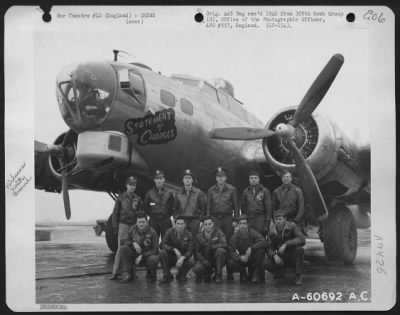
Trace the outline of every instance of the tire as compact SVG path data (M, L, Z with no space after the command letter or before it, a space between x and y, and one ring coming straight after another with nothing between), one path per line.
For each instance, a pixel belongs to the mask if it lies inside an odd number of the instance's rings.
M357 251L357 232L354 218L349 209L345 207L330 210L328 218L324 224L323 235L325 254L328 260L335 261L342 261L346 264L353 264Z
M112 224L112 216L110 216L107 221L106 223L105 234L106 241L108 246L111 251L115 253L117 251L118 247L118 238L117 233L114 233L114 230Z

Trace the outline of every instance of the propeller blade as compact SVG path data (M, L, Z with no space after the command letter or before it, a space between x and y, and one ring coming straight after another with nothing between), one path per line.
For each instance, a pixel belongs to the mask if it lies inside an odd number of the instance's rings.
M35 140L34 141L34 148L35 152L48 152L48 145L39 141Z
M323 69L313 83L303 98L294 115L294 117L290 124L295 127L297 126L308 118L319 104L329 89L336 76L340 69L344 61L344 57L340 54L335 54L330 60Z
M230 140L248 140L261 139L269 137L275 134L275 132L271 130L267 129L256 128L242 127L234 127L230 128L218 128L214 129L211 133L211 138L217 139Z
M299 177L302 187L308 198L313 208L316 212L321 221L326 218L328 214L328 210L325 203L317 182L311 169L300 151L297 147L294 140L292 139L288 141L288 146L295 161L296 167L296 172Z
M63 171L62 174L62 187L63 199L64 203L65 213L67 220L69 220L71 216L71 212L69 195L68 188L68 184L65 171Z

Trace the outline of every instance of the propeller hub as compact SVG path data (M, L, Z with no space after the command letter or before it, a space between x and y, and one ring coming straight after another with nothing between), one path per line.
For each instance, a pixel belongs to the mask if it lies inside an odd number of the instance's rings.
M294 128L290 125L282 123L279 123L276 127L276 132L279 136L285 140L287 140L294 137L295 135L295 128Z

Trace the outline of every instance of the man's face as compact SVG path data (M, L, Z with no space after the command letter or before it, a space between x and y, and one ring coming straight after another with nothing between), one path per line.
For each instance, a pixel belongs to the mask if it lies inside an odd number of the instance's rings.
M289 173L287 173L283 175L282 178L282 183L285 185L287 185L291 183L292 181L292 175Z
M276 225L279 229L283 227L286 221L285 217L283 216L277 216L274 218L275 222Z
M165 177L163 176L157 176L154 180L156 188L162 188L164 186L165 182Z
M206 232L211 232L213 228L214 224L212 220L210 219L208 219L203 222L204 228Z
M139 230L141 231L145 230L145 229L147 225L147 220L144 218L138 218L137 221L137 225Z
M193 180L192 176L189 175L185 175L183 178L183 182L184 186L192 186L193 182Z
M240 220L239 223L239 230L242 231L246 231L248 228L248 224L247 220Z
M250 185L254 186L259 184L260 180L259 176L255 175L251 175L250 177L249 175L249 181Z
M186 226L185 221L182 219L178 219L177 221L176 219L175 226L176 230L181 233L182 232L183 232Z
M134 193L136 188L136 183L129 183L126 185L126 189L128 193Z
M227 179L227 176L225 175L219 175L217 176L216 177L216 181L218 185L222 185L226 183Z

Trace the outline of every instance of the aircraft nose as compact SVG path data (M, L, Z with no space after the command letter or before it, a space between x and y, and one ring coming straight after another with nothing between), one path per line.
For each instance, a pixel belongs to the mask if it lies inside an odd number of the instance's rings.
M113 104L115 98L117 87L117 79L116 74L111 65L105 62L91 62L68 66L61 71L57 78L57 99L61 112L66 123L73 129L78 132L85 130L92 129L100 125L106 118Z

